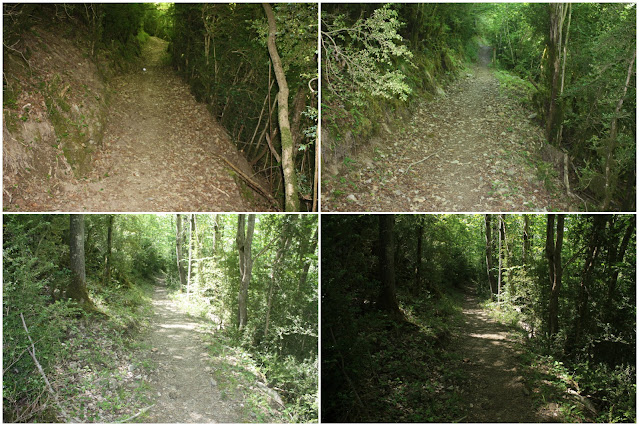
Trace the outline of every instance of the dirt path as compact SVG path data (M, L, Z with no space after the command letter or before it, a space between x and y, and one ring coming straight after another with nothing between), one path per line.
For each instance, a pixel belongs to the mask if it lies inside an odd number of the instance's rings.
M65 211L232 211L271 210L261 199L253 203L244 199L230 169L220 157L224 157L251 176L252 174L245 160L235 149L222 127L214 121L204 104L198 103L190 93L189 88L166 64L166 42L152 37L143 49L143 68L117 78L111 83L111 108L105 131L103 149L96 155L91 173L73 184L67 184L46 209Z
M484 310L479 307L477 295L467 293L463 304L464 324L454 345L463 359L463 367L470 382L469 401L467 409L468 415L463 422L507 422L511 423L522 422L546 422L545 414L541 415L535 411L530 393L524 386L524 379L518 372L517 353L513 346L513 342L508 335L509 329L490 318Z
M148 411L148 417L143 421L157 423L238 423L246 421L242 401L223 397L211 372L211 368L207 363L208 356L206 349L199 336L198 322L177 309L176 304L167 298L167 291L165 287L158 286L155 290L153 303L154 313L150 332L145 341L150 346L151 360L157 367L149 379L155 403Z
M322 210L329 211L542 211L556 209L571 210L562 197L558 198L547 191L534 166L543 138L542 130L529 119L530 113L522 108L517 100L505 94L492 70L486 66L490 48L481 55L481 61L437 98L419 105L410 122L373 142L342 168L342 172L336 177L324 172Z

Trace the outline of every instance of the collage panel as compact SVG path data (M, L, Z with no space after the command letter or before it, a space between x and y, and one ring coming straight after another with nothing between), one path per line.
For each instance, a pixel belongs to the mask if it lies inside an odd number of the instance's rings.
M322 3L320 40L322 51L322 210L328 212L467 212L636 211L636 3Z
M627 214L321 214L322 244L321 405L322 423L410 422L441 423L636 422L636 215Z
M132 3L42 4L3 3L3 118L3 210L11 212L219 212L318 211L317 120L318 112L317 3L250 4L246 3Z
M318 419L318 215L293 214L3 214L3 422L72 423L316 423Z

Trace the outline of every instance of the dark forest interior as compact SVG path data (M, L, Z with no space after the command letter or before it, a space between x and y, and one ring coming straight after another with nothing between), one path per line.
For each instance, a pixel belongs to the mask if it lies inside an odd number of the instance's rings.
M535 215L493 214L485 215L322 215L322 419L328 422L635 422L636 414L636 227L634 215Z

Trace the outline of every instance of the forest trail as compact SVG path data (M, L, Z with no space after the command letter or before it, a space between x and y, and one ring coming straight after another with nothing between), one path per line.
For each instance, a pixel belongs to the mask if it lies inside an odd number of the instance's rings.
M470 384L468 395L468 414L464 422L482 423L486 422L531 423L552 421L553 413L546 410L541 414L534 409L531 394L524 384L524 377L519 374L518 369L520 362L517 358L518 354L509 335L512 330L490 318L487 312L480 307L477 295L471 290L467 288L463 305L464 322L453 345L463 361L462 365Z
M439 96L418 106L410 121L393 131L387 128L383 136L371 142L335 178L324 172L322 208L326 211L548 211L555 209L572 210L565 200L557 198L547 190L537 175L534 165L536 154L544 140L542 130L528 118L530 114L511 96L505 95L499 81L488 66L492 49L485 45L480 51L479 62L462 77L454 82ZM559 189L559 182L552 182Z
M151 324L151 329L145 341L150 348L150 361L157 366L149 378L155 403L148 411L148 417L142 421L156 423L235 423L246 422L243 401L223 396L212 374L212 368L207 362L209 356L200 335L201 322L180 311L174 302L167 298L167 287L157 285L153 298L154 313ZM162 279L158 279L159 283L163 284Z
M110 88L111 92L109 117L105 130L102 149L96 153L88 176L66 183L42 209L50 211L157 211L233 211L272 210L260 199L251 203L245 200L230 168L221 158L226 159L250 176L252 173L246 161L237 151L222 127L212 118L205 105L197 102L190 93L188 85L181 80L166 63L166 42L152 36L143 47L141 65L133 72L114 78Z

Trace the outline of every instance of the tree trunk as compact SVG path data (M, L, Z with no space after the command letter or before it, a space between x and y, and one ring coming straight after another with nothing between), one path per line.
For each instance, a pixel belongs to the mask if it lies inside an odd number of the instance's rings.
M555 231L554 229L555 215L549 213L547 222L546 241L546 256L548 260L550 281L551 287L549 306L549 332L550 336L556 335L559 330L558 313L559 309L558 304L558 299L562 282L562 277L561 252L563 243L564 221L564 215L558 215L557 219L556 242L555 239Z
M280 130L282 150L282 166L285 184L285 211L299 211L299 200L297 186L297 180L294 161L294 149L288 114L288 102L289 90L279 54L277 50L275 38L277 30L275 16L269 3L262 3L263 7L265 11L268 21L269 32L267 41L268 49L270 55L279 89L278 96L278 118Z
M530 229L530 219L529 215L525 214L523 215L524 221L523 243L522 254L522 260L524 268L526 268L528 264L529 257L531 250L531 239L532 237Z
M307 256L309 254L314 254L316 250L318 242L318 232L317 228L316 228L311 238L312 243L309 248L307 243L302 244L300 248L300 254L302 265L302 271L298 285L298 292L302 291L303 287L306 285L308 273L311 263Z
M415 275L413 289L413 295L418 295L421 287L422 277L422 254L424 223L424 219L422 215L418 215L416 219L418 220L417 227L417 247L416 256Z
M70 214L70 240L69 244L70 254L70 259L71 281L66 291L66 297L75 300L81 307L87 311L95 311L96 309L88 294L86 282L85 257L84 244L85 231L84 222L84 215L80 214Z
M213 246L213 254L215 254L218 252L218 248L220 236L220 230L218 214L213 214L214 237Z
M561 57L563 25L568 8L566 3L553 3L549 4L550 12L549 39L548 54L550 75L549 76L549 89L550 93L548 103L546 122L546 139L551 145L559 147L560 142L558 139L559 130L562 119L562 109L559 101L561 65Z
M195 221L194 214L191 214L189 224L189 250L188 254L187 277L187 285L186 289L187 295L187 299L189 298L190 290L192 279L192 270L193 248L194 241Z
M273 296L275 288L280 277L280 268L282 259L284 255L288 250L291 241L290 234L290 220L292 216L288 215L284 217L284 220L280 233L280 244L277 251L271 268L269 288L267 300L267 307L264 332L264 337L266 337L268 333Z
M248 224L243 213L238 216L238 227L237 231L236 242L239 254L239 265L241 282L238 300L238 326L240 330L243 330L247 323L247 312L248 290L250 282L252 270L252 265L251 248L255 222L255 214L248 214Z
M491 296L497 293L494 283L494 279L492 271L493 270L492 237L492 232L491 215L486 213L485 218L485 226L486 244L485 248L486 254L486 259L487 275L490 288L491 292Z
M176 248L177 264L180 281L180 289L186 285L186 274L183 262L183 241L182 218L182 214L176 214Z
M397 303L395 284L394 255L394 215L390 214L383 214L379 216L379 235L381 254L380 262L381 282L382 286L379 298L379 308L391 314L391 317L398 319L403 317Z
M498 217L498 236L499 234L498 241L498 290L497 295L498 305L501 301L502 290L503 274L503 264L504 256L503 249L505 233L504 230L504 219L501 213Z
M581 275L577 303L577 314L575 318L574 329L574 334L567 344L567 352L580 343L583 331L587 326L589 315L588 305L589 301L589 293L592 281L592 275L600 250L606 223L610 217L609 215L594 215L589 244L586 253L586 257Z
M633 48L633 56L630 62L622 95L618 102L611 122L610 133L606 147L604 173L605 182L604 187L604 198L601 210L608 210L609 205L612 200L616 187L617 171L613 170L614 164L614 152L617 146L617 132L618 120L627 92L631 80L632 72L636 58L636 50Z
M106 286L110 285L111 281L111 266L112 244L112 234L114 218L114 215L108 215L107 220L107 245L105 257L105 266L104 285Z
M608 279L607 300L608 306L612 307L616 290L619 273L619 269L615 266L623 261L631 237L635 230L636 223L635 222L635 216L633 215L630 223L627 227L619 247L617 248L615 241L613 249L610 250L610 260L608 263L611 268L612 266L612 271L609 281Z

